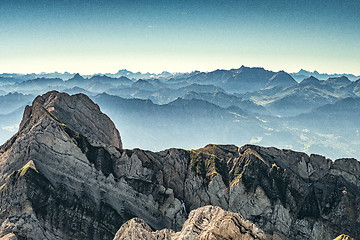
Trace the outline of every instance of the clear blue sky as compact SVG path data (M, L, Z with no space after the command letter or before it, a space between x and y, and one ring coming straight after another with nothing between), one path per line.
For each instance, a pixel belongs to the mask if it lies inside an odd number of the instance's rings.
M67 71L84 73L113 72L125 68L134 71L143 71L158 72L165 70L173 72L199 70L207 71L219 68L226 69L237 68L242 65L263 67L273 70L297 71L301 68L331 73L351 73L360 75L360 0L336 0L271 0L261 1L255 0L179 1L126 0L122 1L32 0L22 1L14 0L0 1L0 72L16 72Z

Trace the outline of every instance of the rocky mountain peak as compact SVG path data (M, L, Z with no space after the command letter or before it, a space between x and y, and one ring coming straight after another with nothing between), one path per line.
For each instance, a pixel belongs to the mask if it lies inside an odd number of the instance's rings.
M321 80L318 79L313 76L310 76L310 77L303 79L300 83L300 85L304 86L307 85L317 85L321 84Z
M303 80L304 82L309 81L309 82L314 81L319 81L319 79L315 78L317 77L311 76Z
M79 79L83 79L83 77L78 73L76 73L73 78Z
M78 73L76 73L73 77L68 80L68 81L72 82L70 81L81 81L86 80Z
M43 95L36 97L31 106L26 106L24 113L19 129L20 132L29 126L33 125L37 122L41 120L46 116L50 116L54 120L68 127L101 145L102 144L112 145L119 148L122 148L122 144L120 135L114 124L109 117L101 112L99 106L93 102L90 98L83 94L69 95L65 93L61 93L56 91L52 91Z

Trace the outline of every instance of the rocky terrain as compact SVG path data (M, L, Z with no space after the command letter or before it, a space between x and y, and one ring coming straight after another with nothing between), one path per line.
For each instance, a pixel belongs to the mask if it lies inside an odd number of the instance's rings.
M250 240L256 240L265 239L265 235L262 230L258 228L252 223L243 219L240 214L225 211L219 207L211 206L205 206L192 211L183 226L181 231L175 233L174 231L167 229L160 230L154 232L148 224L141 219L137 218L132 219L121 226L114 239L115 240L160 239L175 239L173 240L182 239L196 239L200 240L211 239L227 239Z
M209 145L196 150L170 149L154 152L137 149L123 149L119 133L110 119L100 111L99 107L83 94L71 95L52 91L36 98L31 105L26 107L18 132L0 148L0 237L23 239L114 239L139 239L139 231L145 239L246 239L333 239L341 234L346 234L356 239L360 239L360 163L354 159L340 159L333 161L322 156L252 145L238 147L234 145Z

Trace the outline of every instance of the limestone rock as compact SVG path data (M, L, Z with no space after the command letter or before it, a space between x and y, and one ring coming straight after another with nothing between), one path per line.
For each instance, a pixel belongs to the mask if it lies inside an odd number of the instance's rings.
M138 218L133 218L121 226L121 227L116 234L114 238L114 240L136 240L140 239L145 240L153 240L157 239L166 240L177 239L173 237L178 235L174 233L174 231L166 229L165 229L158 231L152 231L151 227L143 220Z
M122 226L117 233L114 240L137 239L155 240L159 239L178 240L190 240L195 239L199 240L216 239L229 239L240 240L265 239L266 237L263 231L250 222L243 219L242 215L225 211L219 207L211 206L206 206L192 211L183 226L182 230L176 233L170 230L166 229L159 231L152 231L149 225L146 224L143 220L136 218L129 221Z
M335 240L354 240L354 239L347 235L341 234L343 235L341 235L334 239Z
M119 133L114 124L105 114L101 112L99 106L93 102L90 98L83 94L69 95L65 93L60 93L56 91L52 91L40 96L39 96L33 101L32 106L27 106L21 123L19 128L21 132L28 124L34 124L46 115L50 116L57 121L58 121L75 131L90 139L120 148L122 148L122 144Z
M15 234L11 233L8 234L0 238L0 240L17 240L17 236L16 238Z

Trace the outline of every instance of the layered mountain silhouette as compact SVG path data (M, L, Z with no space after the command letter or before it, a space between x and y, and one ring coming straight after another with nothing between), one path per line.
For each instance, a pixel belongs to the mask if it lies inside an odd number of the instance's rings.
M344 76L352 80L356 80L360 78L360 76L356 76L352 74L334 74L320 73L317 71L307 71L303 69L302 69L298 72L289 74L298 81L302 81L301 80L311 76L313 76L319 79L325 80L329 78L334 78Z
M360 164L356 159L340 159L333 161L322 156L253 145L236 146L211 144L196 150L171 149L155 152L138 149L125 149L119 133L108 116L101 112L99 106L83 94L70 95L52 91L35 98L31 105L26 107L18 132L0 147L0 193L1 197L0 214L0 236L15 239L140 239L198 239L333 239L341 234L346 234L356 239L360 237L359 208L360 182L359 178ZM180 100L169 106L183 105ZM209 104L199 101L198 104Z
M267 87L280 86L291 86L297 83L290 75L282 71L277 73L260 68L251 68L243 66L239 69L225 70L217 70L212 72L206 73L199 73L195 74L189 78L189 82L195 82L205 84L213 84L217 86L221 87L230 92L245 92L257 90L262 89Z
M285 71L274 72L259 68L242 67L235 69L206 72L176 73L144 74L121 70L114 74L99 74L91 75L48 73L22 75L16 74L0 74L0 142L3 143L15 133L20 122L23 108L36 96L51 90L55 90L72 94L82 93L87 95L101 107L103 111L109 115L121 132L128 148L139 147L156 151L171 147L188 148L199 148L210 142L225 144L229 143L239 145L253 143L281 148L290 148L308 153L318 153L334 159L341 157L349 157L360 158L358 150L360 144L358 140L360 128L359 122L351 116L360 110L357 105L351 105L350 101L344 101L344 110L340 118L332 118L325 116L326 112L320 109L326 105L338 104L348 98L360 98L359 81L348 75L322 75L320 79L310 75L296 81ZM324 119L320 124L316 123L317 119ZM127 110L127 115L121 112Z

